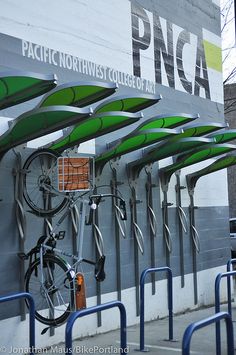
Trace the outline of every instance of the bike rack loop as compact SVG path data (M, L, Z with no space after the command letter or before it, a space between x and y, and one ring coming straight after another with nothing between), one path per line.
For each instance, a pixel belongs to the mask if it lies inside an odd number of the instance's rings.
M28 300L29 304L29 338L30 355L34 355L35 345L35 306L33 298L29 293L23 292L22 293L18 293L0 297L0 303L1 303L18 299L22 299L23 298Z
M145 279L147 274L155 272L167 271L168 275L168 299L169 321L169 340L173 340L173 283L172 270L168 267L160 267L156 268L148 268L144 270L143 271L140 278L140 347L139 351L145 351L144 336L144 303L145 299L144 294Z
M127 325L126 316L126 311L125 307L122 302L118 301L114 301L110 302L91 307L83 309L80 310L71 314L68 319L66 326L65 335L66 339L65 344L66 347L65 352L68 353L73 354L72 349L72 329L75 322L77 318L79 318L95 313L112 308L116 308L115 307L119 308L120 314L120 347L121 353L123 353L127 352L127 336L126 329Z
M227 355L233 355L234 353L234 344L233 329L233 325L232 320L230 316L227 312L219 312L207 318L191 324L185 330L182 342L182 355L190 355L190 343L193 332L197 330L207 326L213 323L218 323L220 319L225 319L226 323L227 337Z
M219 273L217 276L215 280L215 311L216 313L220 312L220 284L221 280L223 277L227 277L227 279L234 275L236 275L236 271L229 271L231 272ZM220 327L220 323L218 322L216 322L216 355L221 355L221 340ZM227 288L227 293L229 290L229 288ZM229 300L229 294L227 294L228 298Z
M231 277L227 278L227 285L228 301L228 312L232 318L232 312L231 295L231 278L229 278ZM228 259L227 266L227 272L230 272L231 270L231 265L236 264L236 259L230 259L229 261Z

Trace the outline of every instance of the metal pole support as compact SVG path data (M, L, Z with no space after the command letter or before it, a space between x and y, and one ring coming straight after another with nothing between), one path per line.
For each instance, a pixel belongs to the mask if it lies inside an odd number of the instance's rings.
M218 313L217 313L212 316L200 321L190 324L185 330L182 342L182 355L190 355L190 346L191 338L194 332L197 330L207 326L213 323L218 323L221 319L225 319L226 323L227 337L227 355L233 355L234 353L234 346L233 329L233 325L232 320L229 314L225 312L220 312Z
M227 285L228 301L228 312L232 318L232 312L231 295L231 278L227 278ZM230 272L231 270L231 265L236 264L236 259L230 259L227 263L227 272Z
M145 279L147 275L147 274L155 272L167 271L168 275L168 299L169 321L169 340L173 340L173 283L172 270L168 267L160 267L158 268L148 268L144 270L143 271L140 278L140 347L139 351L145 351L144 336L144 311L145 297L144 293Z
M220 284L221 280L223 277L227 277L227 279L234 275L236 275L236 271L229 271L231 272L222 273L218 274L215 281L215 311L216 313L220 312ZM221 340L220 327L220 323L218 322L216 322L216 355L221 355ZM227 294L228 300L232 298L231 297L229 293ZM227 286L227 292L229 292L229 288Z
M34 355L35 351L35 306L34 301L32 297L29 293L23 292L22 293L18 293L0 297L0 303L6 302L18 299L23 299L21 298L27 299L29 306L29 338L30 355Z
M126 353L127 351L127 336L126 329L127 325L126 316L126 311L125 307L122 302L118 301L113 301L103 304L102 304L84 309L82 309L76 312L72 313L69 317L66 325L65 336L66 339L65 342L66 347L65 352L69 354L73 354L72 343L72 329L76 319L95 313L112 308L119 308L120 314L120 353Z

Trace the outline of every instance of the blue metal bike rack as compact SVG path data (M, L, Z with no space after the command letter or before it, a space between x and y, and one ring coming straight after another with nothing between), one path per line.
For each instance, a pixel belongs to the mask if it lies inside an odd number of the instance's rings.
M80 310L75 312L70 315L66 325L65 336L66 339L65 344L66 347L65 352L68 353L73 354L72 343L72 329L76 319L95 313L112 308L119 308L120 314L120 352L122 353L126 353L127 351L127 344L126 323L127 323L126 318L126 311L125 307L122 302L118 301L114 301L83 309Z
M231 272L222 273L218 274L215 281L215 311L216 313L220 312L220 285L221 279L225 277L228 279L232 276L236 275L236 271L229 271ZM220 327L220 323L218 322L216 322L216 355L221 355L221 340ZM229 297L231 301L231 288L227 287L227 292L228 304L229 306ZM228 286L229 282L227 285ZM229 292L230 290L230 294Z
M228 301L228 312L231 316L232 318L232 312L231 295L231 278L229 278L231 277L227 278L227 285ZM227 272L230 272L231 270L231 265L236 264L236 259L230 259L227 263Z
M34 355L35 343L35 306L34 301L32 297L29 293L23 292L22 293L18 293L0 297L0 303L6 302L22 298L27 299L29 306L29 338L30 355Z
M144 293L145 279L147 275L147 274L156 272L167 271L168 275L168 299L169 321L169 340L173 340L173 283L172 270L168 267L160 267L158 268L148 268L144 270L143 271L140 278L140 347L139 351L145 351L144 337L144 308L145 298Z
M233 325L232 320L230 316L227 312L219 312L207 318L197 322L190 324L185 330L182 342L182 355L190 355L190 345L191 339L193 332L197 330L207 326L213 323L218 323L221 319L225 319L226 323L227 337L227 355L234 355L234 344L233 329Z

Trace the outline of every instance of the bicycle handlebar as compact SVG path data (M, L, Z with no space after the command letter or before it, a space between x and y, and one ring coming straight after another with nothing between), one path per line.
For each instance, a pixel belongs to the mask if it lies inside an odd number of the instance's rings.
M90 203L89 203L91 207L90 212L92 215L93 211L94 210L95 210L103 198L109 197L113 197L119 200L120 202L120 206L119 206L123 213L123 216L120 218L123 220L127 220L126 204L125 200L121 197L111 193L107 194L94 194L89 196ZM89 222L90 220L90 215L89 217ZM96 206L93 205L95 204ZM86 223L89 224L91 223Z

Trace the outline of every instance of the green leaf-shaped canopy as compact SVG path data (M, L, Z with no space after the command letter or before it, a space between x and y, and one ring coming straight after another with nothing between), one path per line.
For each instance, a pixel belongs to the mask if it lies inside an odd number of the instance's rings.
M66 106L51 106L47 108L38 108L25 113L21 115L16 119L12 123L10 128L4 134L0 136L0 152L5 152L10 149L20 144L27 142L31 140L53 132L60 129L64 128L90 117L91 111L87 109L82 109Z
M230 141L236 139L236 130L234 129L230 129L232 130L222 130L216 133L214 133L207 136L210 138L214 138L217 144L218 143L225 143Z
M107 150L107 151L100 155L95 159L97 171L101 171L106 162L112 159L131 152L162 140L169 138L172 135L180 133L178 130L170 129L151 129L147 130L139 129L141 130L135 129L132 133L128 135L123 138L111 143L111 148Z
M191 122L199 117L199 115L197 114L192 114L194 115L182 113L177 114L159 115L147 120L145 120L143 124L139 126L138 130L143 129L164 128L175 128L185 124Z
M90 105L111 95L116 91L117 87L116 85L111 83L95 82L71 82L59 86L43 97L43 98L39 104L39 107L46 107L56 105L65 105L79 107L84 107Z
M161 169L159 173L160 173L161 179L164 184L168 183L172 174L176 171L178 170L186 167L217 156L224 154L236 149L235 145L228 144L224 143L226 144L213 144L209 145L206 147L201 147L192 151L188 153L177 156L176 162Z
M223 169L236 164L236 154L232 153L224 156L216 160L215 162L208 166L191 174L186 175L187 182L188 186L189 189L193 189L195 187L198 180L201 177L209 174Z
M47 75L21 71L16 70L14 71L4 72L0 74L0 109L4 109L29 100L44 94L55 87L57 84L57 78L53 75Z
M166 141L156 145L152 148L145 150L142 158L128 164L128 169L132 172L132 176L137 176L140 172L142 168L148 164L179 154L183 153L192 149L205 145L209 144L214 143L214 140L209 138L195 137L191 138L183 138L176 141L172 141L172 139Z
M92 116L86 120L78 124L71 129L66 131L63 137L52 143L47 146L49 148L61 152L68 148L73 146L78 145L90 139L95 138L122 128L138 121L142 116L136 112L136 114L125 112L106 112L108 113L98 114Z
M143 110L157 103L162 98L161 95L149 95L137 94L134 96L118 96L104 102L95 109L95 113L99 113L111 111L116 111L137 112Z
M183 131L179 136L173 137L172 141L176 141L183 138L194 137L198 137L203 136L216 131L220 130L225 127L225 124L213 122L206 122L202 123L195 123L188 125L183 128Z

